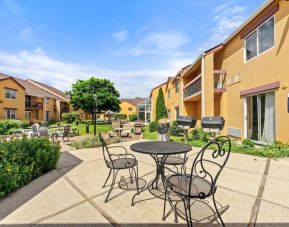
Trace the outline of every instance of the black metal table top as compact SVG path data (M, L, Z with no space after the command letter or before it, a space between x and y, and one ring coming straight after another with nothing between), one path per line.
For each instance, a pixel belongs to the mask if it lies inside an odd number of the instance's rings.
M186 153L192 150L191 146L186 144L174 142L158 141L148 141L144 142L141 142L130 145L130 149L136 152L140 153L158 155L166 155L177 154Z

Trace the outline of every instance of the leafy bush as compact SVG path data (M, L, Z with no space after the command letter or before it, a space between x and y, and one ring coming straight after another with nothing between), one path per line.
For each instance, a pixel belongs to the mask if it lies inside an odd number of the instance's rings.
M69 113L63 113L62 116L63 121L65 121L67 123L72 123L77 120L80 120L80 114L77 112L71 112Z
M72 142L71 146L77 148L75 149L91 148L100 146L100 142L98 137L88 137L90 138L86 138L80 141L76 141Z
M137 115L138 114L134 113L130 115L129 116L129 121L137 121Z
M114 114L113 113L112 118L117 119L124 119L122 120L127 119L127 115L125 114Z
M60 156L60 147L58 143L53 144L49 139L45 138L23 138L21 139L16 139L8 141L3 141L0 145L0 198L5 196L27 184L36 178L49 171L55 168Z
M10 134L9 133L12 128L13 129L19 129L21 124L21 121L17 120L1 120L0 123L0 135Z
M244 139L242 142L242 144L244 148L252 149L256 146L255 145L254 141L253 141L249 139Z
M21 121L20 126L22 128L30 128L30 122L27 120L23 120L25 121Z
M76 148L76 149L93 148L101 146L101 145L100 141L98 137L88 137L90 138L86 138L80 141L76 141L72 142L71 146ZM107 144L123 142L122 141L120 138L116 138L113 140L105 142L107 143Z
M159 122L154 121L152 122L150 122L149 125L149 131L152 132L156 132L157 131L158 123Z
M83 124L91 124L89 125L93 124L92 120L81 120L80 123Z
M178 128L178 124L177 121L173 121L171 125L171 135L176 136L182 136L183 134L183 129L179 127Z
M41 126L45 126L48 127L49 126L49 122L47 121L41 121L40 124Z
M188 139L195 140L199 140L204 142L208 142L209 140L209 133L202 131L204 130L200 127L196 127L198 128L194 128L191 133L191 138Z

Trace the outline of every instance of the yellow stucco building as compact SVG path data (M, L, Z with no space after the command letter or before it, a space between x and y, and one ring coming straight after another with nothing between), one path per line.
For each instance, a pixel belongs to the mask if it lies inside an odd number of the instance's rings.
M26 120L32 123L36 123L43 121L59 121L63 112L69 112L68 97L62 92L50 86L31 80L25 80L15 77L0 73L0 119L9 119Z
M124 114L128 117L133 114L137 114L138 110L137 109L138 104L144 101L145 99L146 98L135 97L137 98L129 99L120 99L120 114Z
M223 42L201 54L193 63L180 70L174 78L169 78L165 84L159 85L165 87L166 92L164 92L170 120L175 120L177 106L180 115L193 116L199 121L206 116L223 116L225 120L225 126L222 133L240 139L248 138L259 142L276 141L289 142L289 130L286 124L289 120L289 36L288 32L289 22L289 2L284 0L268 0L232 34ZM175 81L179 81L179 93L174 91ZM151 95L152 103L155 103L156 97L154 88ZM153 120L156 112L153 111Z

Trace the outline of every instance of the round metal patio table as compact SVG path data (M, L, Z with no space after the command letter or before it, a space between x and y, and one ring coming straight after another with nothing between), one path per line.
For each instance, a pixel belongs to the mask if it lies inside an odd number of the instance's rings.
M154 185L155 183L155 188L158 188L158 184L159 178L163 179L163 172L164 162L167 156L186 153L192 150L192 147L187 144L179 143L175 142L161 141L149 141L145 142L141 142L133 144L130 147L131 150L139 153L146 154L150 155L152 157L156 164L156 175L154 179L145 187L143 188L133 196L132 201L132 207L135 203L134 202L135 197L144 191L149 189L151 186L153 190L154 189Z

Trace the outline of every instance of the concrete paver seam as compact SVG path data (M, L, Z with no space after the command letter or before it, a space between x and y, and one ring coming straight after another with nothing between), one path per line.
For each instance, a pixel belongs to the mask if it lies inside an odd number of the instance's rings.
M256 223L260 206L264 190L268 173L269 171L270 163L270 159L267 159L266 165L264 171L260 186L258 192L257 197L254 204L252 211L251 216L249 220L248 227L252 227L256 225Z

